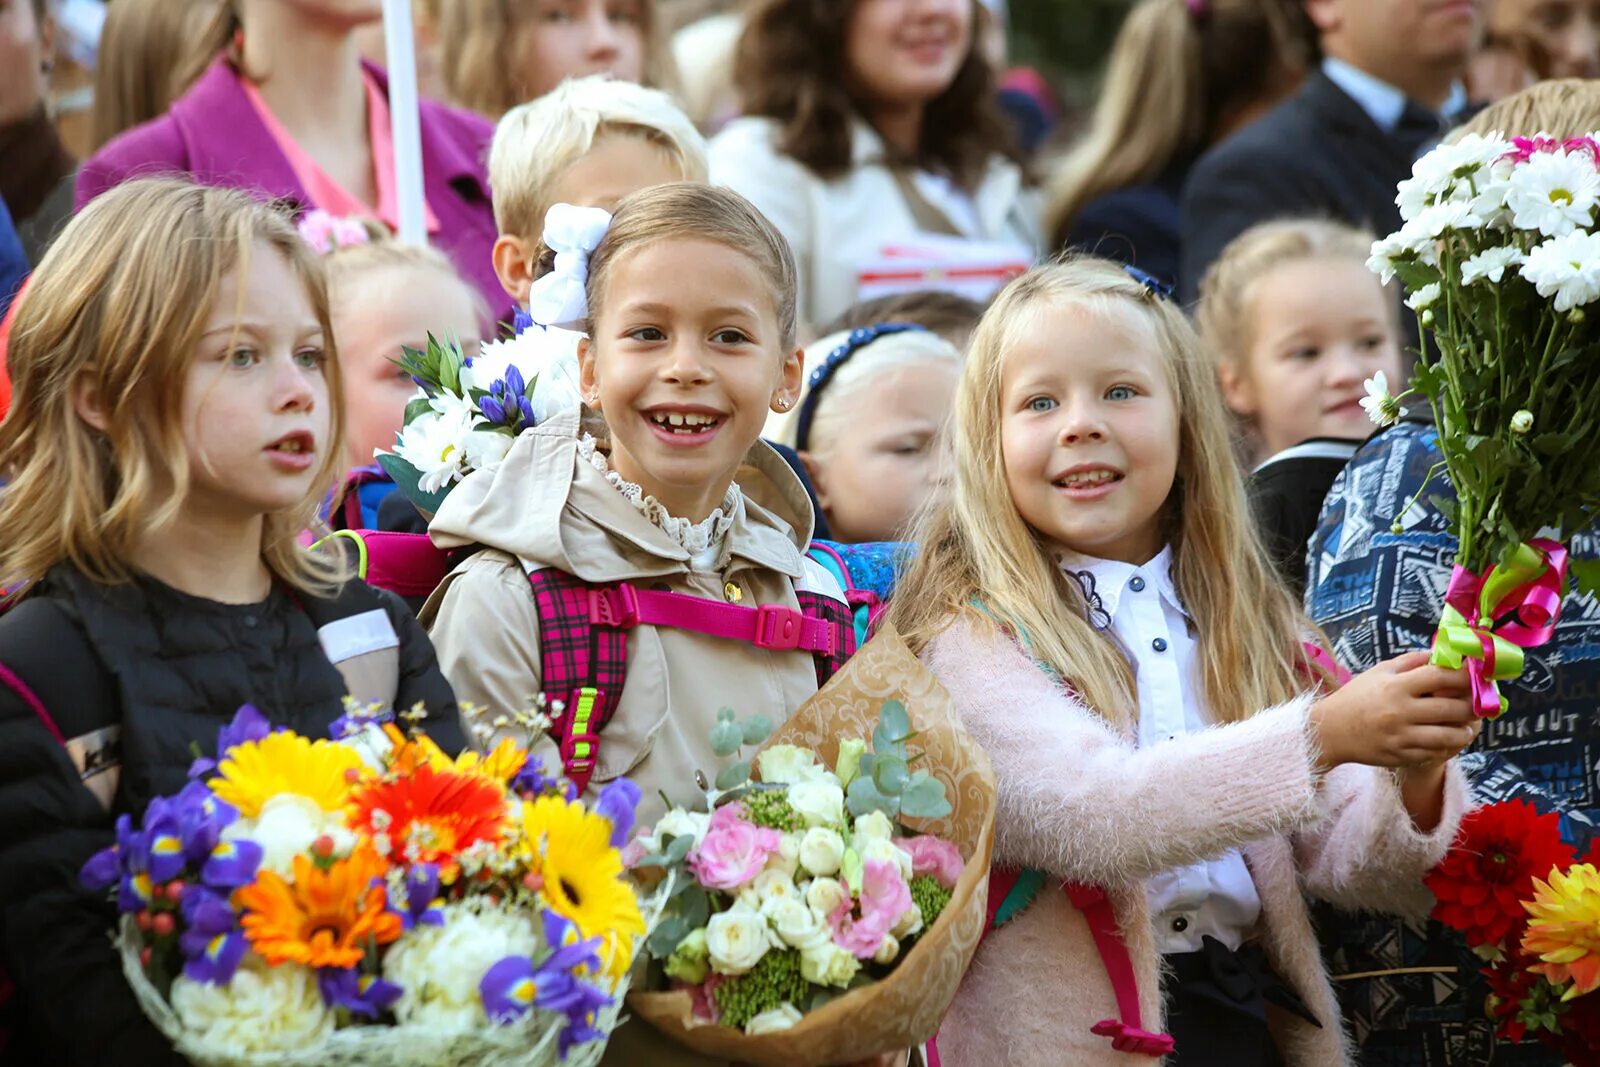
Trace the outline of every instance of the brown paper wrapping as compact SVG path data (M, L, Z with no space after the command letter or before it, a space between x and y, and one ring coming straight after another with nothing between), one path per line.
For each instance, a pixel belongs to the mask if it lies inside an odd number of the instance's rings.
M628 998L628 1009L676 1041L710 1056L761 1067L820 1067L843 1064L920 1045L933 1036L981 939L987 912L987 884L995 815L995 781L988 758L962 727L945 690L892 629L886 626L820 691L769 739L768 744L792 744L816 750L828 767L835 764L840 738L871 738L881 704L892 698L903 702L917 737L910 746L926 753L924 766L944 783L954 811L941 820L904 820L915 830L954 842L967 861L948 906L883 981L851 992L806 1015L791 1029L754 1036L695 1018L688 992L633 993Z

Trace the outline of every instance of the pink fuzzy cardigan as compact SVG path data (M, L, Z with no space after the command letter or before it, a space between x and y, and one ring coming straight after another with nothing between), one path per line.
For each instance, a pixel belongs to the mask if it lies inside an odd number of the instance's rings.
M1464 782L1453 764L1447 777L1443 820L1431 835L1415 830L1390 773L1350 764L1318 777L1307 721L1309 695L1235 723L1141 749L1063 690L1008 638L960 621L928 644L922 658L952 695L965 725L993 762L998 785L994 864L1042 869L1062 881L1099 885L1108 892L1135 966L1145 1028L1162 1030L1159 961L1143 881L1161 871L1241 848L1263 901L1259 937L1273 965L1323 1023L1322 1030L1269 1006L1269 1018L1288 1067L1342 1067L1353 1062L1351 1048L1321 957L1302 891L1351 909L1424 915L1432 902L1420 879L1443 855L1455 834L1466 798ZM939 1031L939 1049L944 1067L1100 1067L1155 1067L1151 1058L1116 1052L1089 1027L1116 1014L1112 991L1086 924L1054 882L1030 906L983 942Z

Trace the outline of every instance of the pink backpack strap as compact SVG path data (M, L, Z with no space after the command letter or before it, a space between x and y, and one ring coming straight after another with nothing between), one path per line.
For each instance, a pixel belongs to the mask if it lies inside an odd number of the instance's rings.
M614 586L592 588L592 620L595 624L626 629L642 624L683 629L747 643L766 650L783 651L797 650L833 655L845 648L845 638L834 623L779 604L748 606L671 592L639 589L625 582Z

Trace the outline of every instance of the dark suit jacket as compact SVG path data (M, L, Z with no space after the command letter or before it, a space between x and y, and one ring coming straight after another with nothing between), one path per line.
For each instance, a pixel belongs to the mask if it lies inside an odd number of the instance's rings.
M1295 95L1204 154L1191 171L1181 202L1182 245L1179 290L1185 303L1192 302L1205 271L1230 241L1256 223L1292 216L1322 216L1366 227L1380 238L1399 228L1401 221L1394 200L1398 183L1412 173L1413 153L1379 128L1358 104L1320 71L1315 71Z
M1169 284L1176 284L1180 263L1180 226L1179 199L1190 160L1186 159L1174 164L1152 181L1115 190L1088 201L1075 217L1063 242L1065 246L1096 254L1142 269Z

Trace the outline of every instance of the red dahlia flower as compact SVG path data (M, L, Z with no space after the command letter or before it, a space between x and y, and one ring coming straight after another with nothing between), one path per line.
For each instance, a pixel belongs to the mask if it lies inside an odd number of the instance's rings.
M1424 878L1437 900L1431 917L1462 933L1469 946L1502 945L1514 930L1520 931L1528 916L1521 902L1533 896L1532 879L1547 878L1553 868L1565 868L1573 862L1572 850L1559 838L1559 814L1539 815L1530 802L1519 800L1492 804L1473 810L1463 817L1457 839L1443 861Z

